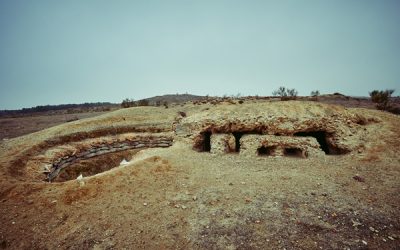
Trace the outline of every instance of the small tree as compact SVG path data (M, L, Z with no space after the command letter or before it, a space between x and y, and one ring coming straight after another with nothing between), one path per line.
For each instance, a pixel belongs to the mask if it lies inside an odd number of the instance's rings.
M273 94L275 96L280 96L281 98L281 100L295 100L297 98L298 92L296 89L286 89L286 88L282 86L278 88L278 90L273 91L272 95Z
M278 96L283 97L287 96L286 88L282 86L280 87L279 88L279 89L272 92L273 96Z
M371 98L372 102L377 103L376 108L382 110L386 110L390 109L391 105L390 104L390 100L391 96L394 92L394 90L387 90L383 91L373 90L373 91L369 93L369 94Z
M312 93L310 95L313 97L318 97L320 94L319 90L315 90L310 92Z
M123 108L127 108L136 106L134 100L132 99L127 98L123 100L121 104L122 109Z
M289 98L290 96L290 99L296 99L298 94L298 91L295 89L287 89L287 94Z

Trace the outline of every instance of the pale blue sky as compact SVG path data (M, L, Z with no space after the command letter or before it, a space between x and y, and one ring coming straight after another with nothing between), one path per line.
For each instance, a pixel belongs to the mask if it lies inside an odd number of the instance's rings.
M281 85L297 89L300 95L308 95L311 90L318 89L323 93L341 92L348 95L367 96L370 90L392 88L397 89L396 96L400 90L400 1L336 0L253 1L245 0L153 1L149 0L137 1L91 1L87 0L43 1L0 0L0 109L11 109L49 104L93 102L102 101L119 102L126 97L138 99L162 94L187 93L202 95L230 95L240 93L244 95L268 95Z

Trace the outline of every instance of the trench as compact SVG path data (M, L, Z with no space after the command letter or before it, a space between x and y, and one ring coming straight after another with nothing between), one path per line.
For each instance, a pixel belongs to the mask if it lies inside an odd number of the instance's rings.
M101 173L120 166L120 164L123 160L130 161L135 154L141 150L128 150L124 151L106 154L95 157L88 159L81 159L74 162L70 165L62 170L51 182L63 182L76 179L80 175L85 176L83 177L92 176Z
M93 145L89 148L82 149L78 152L67 154L53 161L51 169L49 169L46 179L50 182L55 181L65 181L75 179L81 174L86 177L106 171L119 166L122 159L129 160L137 151L147 148L156 148L154 147L163 148L170 147L172 144L172 138L161 137L157 138L152 137L150 138L140 138L133 140L116 141L109 143L102 143L95 145Z

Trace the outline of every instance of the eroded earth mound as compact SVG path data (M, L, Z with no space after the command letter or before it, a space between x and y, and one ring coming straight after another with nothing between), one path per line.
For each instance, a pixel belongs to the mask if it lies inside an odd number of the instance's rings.
M312 102L288 101L247 100L243 103L228 102L187 104L170 107L138 107L120 110L96 117L64 124L31 134L1 142L0 161L0 247L16 249L54 248L95 249L131 248L162 249L168 248L194 249L395 249L399 247L400 225L399 211L400 197L400 159L399 152L400 120L398 116L366 109L351 109Z

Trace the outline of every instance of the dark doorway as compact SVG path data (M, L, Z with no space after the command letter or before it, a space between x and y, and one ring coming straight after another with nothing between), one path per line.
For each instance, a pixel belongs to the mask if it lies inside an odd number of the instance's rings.
M261 146L261 147L257 149L257 152L258 156L270 156L274 154L276 147L274 146L268 146L270 147L265 146Z
M297 148L285 148L284 151L284 156L297 157L299 157L303 158L304 157L303 152L301 149Z
M240 140L244 133L245 134L244 132L243 132L234 132L232 133L235 139L235 152L240 152Z
M202 133L203 139L202 147L201 151L206 152L210 152L211 148L211 135L212 133L208 131Z
M312 137L316 138L316 139L319 144L321 148L325 153L326 154L334 154L328 144L326 139L327 137L327 135L325 131L312 131L308 132L299 132L294 134L294 136L307 137Z

